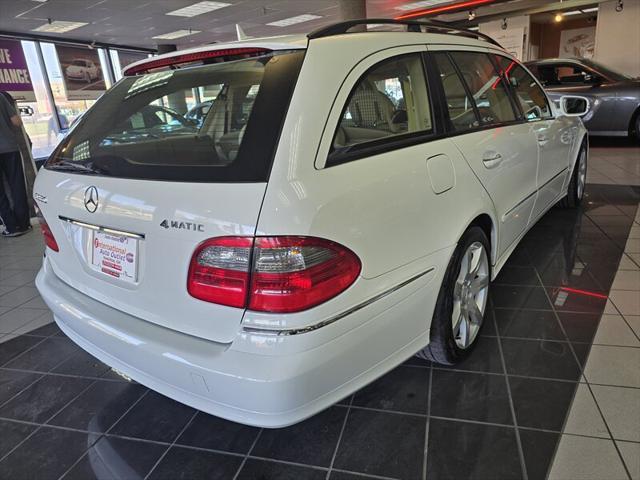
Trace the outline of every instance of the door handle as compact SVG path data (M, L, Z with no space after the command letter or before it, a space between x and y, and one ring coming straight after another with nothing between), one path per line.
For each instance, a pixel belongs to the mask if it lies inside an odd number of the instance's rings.
M495 167L502 162L502 157L499 153L495 152L486 152L483 156L482 160L486 168L490 169Z

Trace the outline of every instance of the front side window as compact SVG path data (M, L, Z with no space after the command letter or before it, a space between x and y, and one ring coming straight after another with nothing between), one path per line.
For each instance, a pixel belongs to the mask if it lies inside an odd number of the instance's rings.
M568 64L538 65L539 78L544 85L548 87L566 85L585 85L593 83L594 75L589 71L577 65L566 63Z
M492 125L516 120L516 116L507 91L491 60L487 54L472 52L451 52L452 57L458 68L472 96L474 102L477 107L482 125Z
M408 54L385 60L368 71L358 82L352 91L345 107L333 140L333 151L345 151L352 146L417 132L431 132L433 128L426 81L420 54Z
M514 61L502 56L496 56L499 65L502 73L511 87L526 119L529 121L548 118L552 116L551 108L543 91L531 75L520 65Z
M282 52L238 60L157 72L124 78L111 88L84 116L56 150L44 167L48 169L105 176L151 180L209 182L240 181L266 181L279 134L304 52ZM199 105L197 111L190 110L194 89L215 94L215 99Z

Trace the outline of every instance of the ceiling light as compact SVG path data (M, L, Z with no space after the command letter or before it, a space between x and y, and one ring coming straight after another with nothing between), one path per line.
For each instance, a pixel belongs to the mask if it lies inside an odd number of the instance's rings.
M316 19L323 18L321 16L310 14L304 14L296 16L287 18L266 24L266 25L273 26L283 27L305 22Z
M592 8L582 9L582 12L587 13L599 11L597 10L600 8L596 7L590 7Z
M180 16L185 17L192 17L213 11L222 8L232 5L228 3L219 2L215 1L202 1L197 3L166 13L166 15Z
M57 21L52 21L52 22L42 25L32 30L32 31L54 33L63 33L88 25L88 23L84 22Z
M199 33L202 31L194 30L186 30L182 29L184 30L179 30L151 37L154 39L171 40Z
M420 8L427 7L451 1L452 0L425 0L421 1L418 1L402 5L395 7L396 10L406 11Z
M559 13L555 15L554 20L554 21L558 23L562 21L563 19L563 18L562 14Z
M563 15L566 16L578 15L583 13L583 12L579 10L575 10L573 11L569 11L563 12Z
M475 26L467 28L467 30L473 31L477 31L479 30L479 26Z

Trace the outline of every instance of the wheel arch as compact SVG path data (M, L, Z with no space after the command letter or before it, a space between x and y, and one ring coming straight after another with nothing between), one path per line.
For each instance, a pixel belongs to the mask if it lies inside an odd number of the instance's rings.
M640 118L640 105L638 105L635 110L631 116L629 124L628 129L629 136L632 136L634 133L637 138L640 138L640 131L636 131L636 123L639 116Z
M467 229L473 226L476 226L482 229L490 243L491 255L491 265L495 264L497 253L498 238L497 237L498 233L494 219L487 213L480 213L468 224Z

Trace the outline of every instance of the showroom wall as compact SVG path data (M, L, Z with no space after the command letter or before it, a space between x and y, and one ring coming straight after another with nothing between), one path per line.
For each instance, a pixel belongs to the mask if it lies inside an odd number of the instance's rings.
M561 22L545 23L532 23L531 28L531 36L532 50L536 50L537 56L532 54L531 59L540 58L552 58L560 56L560 44L561 36L563 31L580 29L595 27L597 22L592 19L596 16L589 18L566 19Z
M616 11L617 0L600 3L596 31L596 38L595 59L607 65L633 76L640 76L640 0L624 0L624 9L620 12Z
M521 60L525 61L530 59L529 50L529 43L530 17L527 15L520 15L506 18L506 28L503 28L503 20L497 20L485 22L479 24L479 31L493 38L512 54Z

